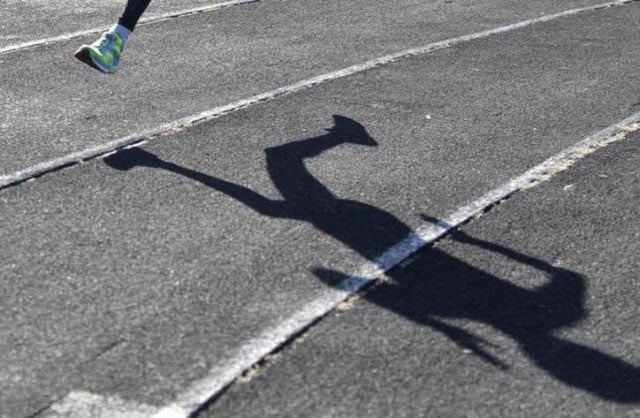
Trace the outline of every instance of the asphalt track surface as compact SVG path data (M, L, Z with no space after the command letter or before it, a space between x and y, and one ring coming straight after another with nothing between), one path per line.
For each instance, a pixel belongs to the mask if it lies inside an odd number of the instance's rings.
M2 174L156 126L302 80L405 49L453 37L489 29L583 5L583 1L559 6L556 1L541 2L532 10L531 2L522 0L522 11L513 12L513 1L487 2L480 8L454 4L406 0L394 2L363 0L345 2L309 0L284 1L276 0L228 8L217 12L168 21L142 30L126 52L138 59L125 61L120 73L126 76L104 78L101 74L89 72L66 58L83 42L91 42L96 36L56 43L45 47L0 56L0 82L3 86L2 111L3 156L0 162ZM22 152L24 137L34 138L29 153ZM171 57L158 64L157 59L163 56ZM119 121L116 127L105 121Z
M0 7L0 11L3 17L0 27L2 31L0 37L0 50L16 45L59 36L65 33L72 33L90 30L106 26L122 13L122 2L118 0L74 0L70 1L50 0L5 0ZM156 0L149 6L144 20L172 13L178 13L205 6L224 3L224 0Z
M535 189L519 193L390 272L386 278L316 326L291 345L246 375L201 416L263 417L268 416L514 416L637 416L640 393L639 353L640 333L637 314L640 227L636 221L640 211L633 203L640 197L638 135L611 146Z
M0 416L151 416L159 411L176 416L203 407L202 416L330 416L503 415L632 416L639 413L638 290L638 134L631 133L534 188L516 193L507 201L423 251L359 296L352 309L311 320L306 336L262 337L335 290L335 285L426 223L442 218L584 138L638 112L640 54L637 49L640 4L633 2L556 18L468 41L292 91L199 123L179 126L159 138L140 136L141 146L66 167L50 166L35 178L0 189L1 247L0 280ZM499 1L476 2L264 0L140 26L118 75L107 78L69 59L82 37L1 53L0 175L4 176L274 89L410 48L598 3ZM3 3L2 46L84 30L118 12L117 2L102 9L88 2L71 18L61 3L37 2ZM151 14L184 10L204 3L158 2ZM35 7L25 24L19 24L20 7ZM240 373L277 349L273 354L242 377Z

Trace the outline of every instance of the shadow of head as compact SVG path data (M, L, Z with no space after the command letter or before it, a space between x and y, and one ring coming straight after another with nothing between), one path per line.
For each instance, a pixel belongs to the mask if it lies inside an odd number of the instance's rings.
M127 171L137 166L146 167L158 167L162 165L162 161L154 155L140 148L129 148L112 155L104 159L105 163L112 168L122 171Z
M379 144L369 135L363 125L347 117L333 114L334 126L326 130L334 136L338 137L345 143L350 143L358 145L375 147Z

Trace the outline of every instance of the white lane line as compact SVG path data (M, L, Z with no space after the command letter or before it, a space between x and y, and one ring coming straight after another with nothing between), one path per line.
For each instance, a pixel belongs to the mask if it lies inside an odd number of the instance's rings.
M327 314L347 298L401 262L426 245L432 243L453 229L468 221L488 208L520 190L532 187L567 169L576 162L599 149L624 138L630 133L640 131L640 112L586 138L527 171L523 174L490 191L478 199L458 209L436 223L426 223L419 227L401 242L390 248L375 260L362 266L357 273L341 282L336 289L329 289L284 321L263 331L260 335L249 340L237 349L236 353L231 357L220 361L208 371L207 377L193 383L175 398L174 402L159 411L153 418L176 418L187 417L198 410L201 406L232 382L243 372L285 343L293 336Z
M35 416L42 418L80 418L95 417L142 418L152 416L157 409L151 405L146 405L124 400L118 397L112 396L103 396L83 391L72 391L63 399L55 403L48 409Z
M588 11L623 5L638 0L617 0L615 1L587 7L574 9L523 21L509 25L428 44L421 47L409 49L396 53L377 58L332 72L304 80L267 92L166 123L154 128L133 134L102 144L47 161L7 174L0 175L0 189L37 177L52 171L106 155L119 149L140 144L146 140L178 132L193 126L216 119L222 116L259 103L268 101L300 91L333 80L343 78L400 60L405 58L427 54L431 52L451 47L459 44L526 27L532 25Z
M85 30L67 33L52 37L39 39L11 45L0 48L0 55L8 54L26 49L30 49L53 44L67 41L75 38L102 33L110 28L110 26L105 26ZM150 16L141 19L139 25L146 25L168 20L173 18L184 17L202 13L210 12L218 9L250 3L254 3L261 0L232 0L224 2L200 6L192 8Z
M599 149L624 138L629 134L640 130L640 116L639 112L569 147L519 176L490 191L478 199L458 209L437 222L423 224L401 242L390 248L375 260L362 266L355 274L341 282L336 289L332 288L327 290L284 321L264 330L261 334L240 346L232 357L220 361L201 379L190 384L184 391L177 395L172 403L161 408L94 394L74 391L48 409L42 416L71 418L89 416L112 416L138 418L150 417L157 418L184 418L190 416L215 395L234 381L242 373L287 342L290 338L330 312L343 301L425 246L436 241L451 230L458 227L493 205L521 190L533 187L548 179Z

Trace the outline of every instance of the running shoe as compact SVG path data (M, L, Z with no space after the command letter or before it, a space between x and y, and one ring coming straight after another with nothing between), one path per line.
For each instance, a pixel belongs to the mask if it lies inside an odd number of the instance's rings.
M124 42L116 32L105 32L97 41L90 45L82 45L75 54L75 57L81 61L95 68L104 73L114 73L117 69L121 59L124 47Z

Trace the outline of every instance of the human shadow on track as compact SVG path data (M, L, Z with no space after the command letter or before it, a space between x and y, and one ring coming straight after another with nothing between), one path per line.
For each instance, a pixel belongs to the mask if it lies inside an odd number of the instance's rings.
M533 290L517 286L479 269L435 247L421 250L407 267L396 267L389 272L388 278L363 295L368 301L442 333L461 347L470 350L484 360L502 369L508 369L507 365L490 352L493 345L459 327L450 325L440 319L467 320L487 324L512 338L533 361L536 365L567 385L589 392L606 400L623 403L640 403L640 369L622 360L586 346L555 336L554 331L574 325L586 317L584 305L585 278L576 272L553 266L544 261L520 253L508 248L470 236L457 230L448 237L461 243L499 254L515 262L532 267L547 277L547 283ZM338 272L318 268L315 274L326 283L338 287L346 277Z
M408 269L396 268L389 273L391 279L363 295L369 301L444 334L458 345L470 350L486 362L503 369L509 367L491 352L491 345L463 329L444 322L441 318L466 319L485 323L513 338L537 365L564 383L615 402L640 402L640 369L597 350L556 337L554 331L577 323L586 316L584 305L585 280L581 275L458 231L449 236L454 239L504 256L516 262L531 266L547 276L548 283L534 290L522 288L481 270L436 248L424 249ZM413 230L390 213L362 202L338 198L311 174L304 165L305 159L319 156L322 152L343 144L374 146L378 145L361 124L342 116L334 116L335 126L325 134L266 149L267 171L283 199L272 200L243 186L171 163L139 148L126 150L104 159L108 165L119 170L146 167L166 170L192 179L235 199L263 215L309 222L320 231L336 239L368 259L373 260L391 246L407 237ZM339 272L318 268L313 271L323 282L331 286L340 287L347 276Z

